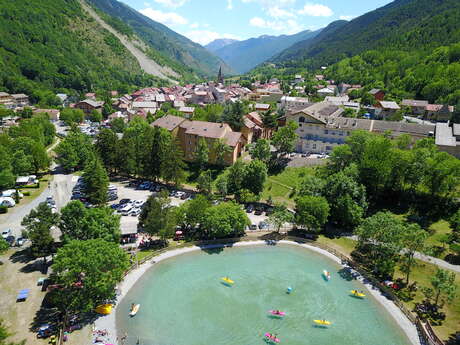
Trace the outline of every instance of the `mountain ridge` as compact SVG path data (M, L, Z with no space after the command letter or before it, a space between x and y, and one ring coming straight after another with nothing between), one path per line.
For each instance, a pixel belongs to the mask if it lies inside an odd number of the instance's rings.
M289 35L273 36L263 35L256 38L252 38L242 41L235 42L225 46L215 51L215 54L218 56L237 72L242 73L248 72L249 70L266 61L286 48L299 41L314 37L320 33L322 29L314 31L306 30L293 35Z
M227 38L222 38L220 39L216 39L204 46L205 48L214 53L216 51L221 48L228 45L239 41L239 40Z

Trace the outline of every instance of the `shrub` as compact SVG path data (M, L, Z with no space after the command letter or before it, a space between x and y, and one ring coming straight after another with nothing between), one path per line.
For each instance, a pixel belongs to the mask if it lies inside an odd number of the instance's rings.
M4 205L0 205L0 214L4 214L8 212L8 207Z

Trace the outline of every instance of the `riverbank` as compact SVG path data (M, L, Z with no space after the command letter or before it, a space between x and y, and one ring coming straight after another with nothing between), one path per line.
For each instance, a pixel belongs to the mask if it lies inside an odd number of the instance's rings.
M172 257L204 249L210 249L224 247L233 247L263 245L267 245L267 241L251 241L247 242L240 242L229 245L221 244L214 244L201 247L196 246L176 249L162 253L129 273L122 282L118 285L118 305L134 285L146 272L153 265ZM363 283L368 291L394 319L405 333L411 343L415 345L420 345L418 334L416 328L407 318L394 303L383 296L378 288L364 282L362 277L356 272L351 272L356 275L356 279ZM116 306L111 314L100 318L95 323L96 330L107 330L109 343L119 345L123 345L122 338L127 335L123 333L117 334L116 321ZM340 259L327 251L307 244L303 244L290 241L283 240L275 243L299 246L323 255L344 267Z

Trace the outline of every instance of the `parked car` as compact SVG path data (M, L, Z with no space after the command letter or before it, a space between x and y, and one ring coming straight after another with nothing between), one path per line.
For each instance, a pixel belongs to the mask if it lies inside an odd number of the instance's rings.
M145 203L145 201L141 200L136 200L135 202L134 200L133 206L136 208L141 208Z
M246 212L248 213L252 213L254 210L254 206L252 204L248 204L246 207Z
M7 243L11 246L13 246L15 242L15 236L11 235L9 236L5 239Z
M123 205L128 203L132 200L128 199L121 199L119 202L120 205Z
M16 239L16 245L17 247L21 247L26 241L26 239L22 237L20 237Z
M147 181L143 182L138 186L138 189L142 190L146 190L150 189L151 183Z
M112 209L116 210L121 206L118 204L113 204L109 207Z
M135 217L139 216L141 212L141 209L139 208L134 208L130 211L129 215Z
M132 206L131 205L127 205L123 207L124 208L119 209L119 212L124 216L128 216L132 209Z
M189 193L185 193L180 197L182 201L183 200L186 200L190 198L190 194Z
M262 230L268 230L269 228L269 224L267 222L263 221L262 221L260 222L259 223L259 229Z
M11 229L7 229L3 231L2 230L2 235L3 239L6 239L7 237L12 235L12 233Z
M253 214L258 215L262 215L264 211L264 210L263 206L259 205L258 204L255 208L255 213Z
M250 230L257 230L257 225L255 224L251 224L249 227Z
M0 205L10 207L14 207L16 204L15 200L13 198L9 197L0 197Z

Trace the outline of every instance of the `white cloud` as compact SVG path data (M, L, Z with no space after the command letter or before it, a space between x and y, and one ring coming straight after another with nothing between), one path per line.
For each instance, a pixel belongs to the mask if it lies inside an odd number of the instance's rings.
M202 45L205 45L217 39L224 38L229 38L236 39L240 40L241 38L231 34L221 34L216 32L205 30L191 30L193 31L186 32L184 35L193 41L198 43Z
M189 0L154 0L155 2L160 4L166 7L173 8L177 8L182 6Z
M163 12L159 10L155 10L151 8L144 8L146 9L139 10L139 12L148 17L156 21L166 25L184 25L188 23L188 20L180 15L174 12Z
M294 14L291 12L287 10L281 8L277 6L272 7L268 8L267 13L270 16L274 18L281 18L294 17Z
M280 20L268 21L262 18L258 17L253 17L249 22L250 25L255 27L267 29L271 29L280 33L291 34L297 33L303 30L303 26L299 24L296 20L292 19L284 20Z
M233 8L233 0L227 0L227 8L228 10L232 10Z
M328 7L324 5L320 4L307 3L298 13L304 15L312 16L317 17L329 17L333 15L333 11Z
M190 26L190 28L195 29L199 27L200 25L197 23L192 23Z
M357 17L353 15L342 15L338 18L342 20L346 20L348 21L353 19Z

